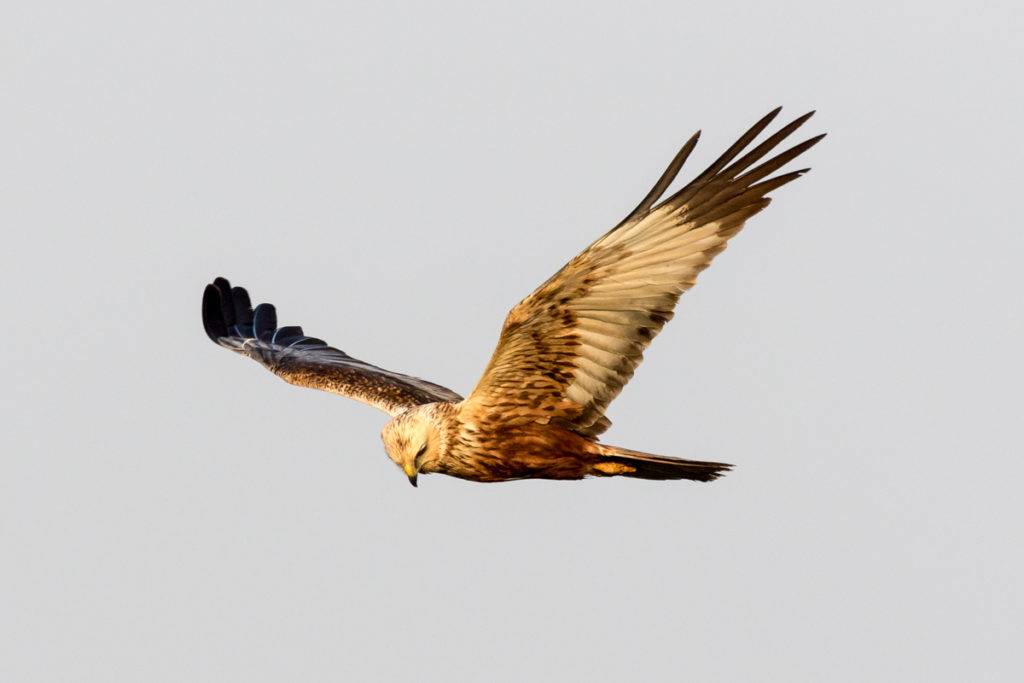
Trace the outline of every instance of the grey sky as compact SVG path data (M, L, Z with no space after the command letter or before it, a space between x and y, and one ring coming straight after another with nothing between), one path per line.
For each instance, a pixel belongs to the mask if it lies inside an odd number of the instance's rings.
M1009 3L977 3L970 11L926 3L409 3L114 3L23 3L0 22L0 304L6 327L0 479L0 679L5 681L674 680L714 681L1017 680L1024 592L1020 582L1022 235L1016 204L1022 158L1019 16ZM686 178L779 103L785 120L817 108L806 134L830 133L805 159L814 171L781 191L699 280L611 410L606 442L651 452L736 463L737 470L714 484L609 480L478 485L431 475L414 491L379 443L385 414L339 397L293 388L207 341L198 314L203 285L220 274L278 306L279 317L366 360L469 392L492 351L506 310L632 209L693 130L705 131Z

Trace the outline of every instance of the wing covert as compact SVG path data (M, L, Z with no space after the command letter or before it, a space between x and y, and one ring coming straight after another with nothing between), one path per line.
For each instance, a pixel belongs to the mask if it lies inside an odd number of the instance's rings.
M218 345L257 361L289 383L339 394L369 404L394 416L416 405L438 402L461 401L462 397L445 387L414 377L389 371L359 360L317 338L305 336L300 326L278 327L274 305L264 303L253 309L247 291L240 287L232 287L225 278L217 278L204 292L202 312L206 334Z

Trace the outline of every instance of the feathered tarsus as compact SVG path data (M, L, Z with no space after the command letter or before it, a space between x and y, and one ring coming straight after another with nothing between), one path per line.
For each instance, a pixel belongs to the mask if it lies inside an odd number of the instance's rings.
M767 194L802 175L807 168L771 176L824 137L820 134L772 156L768 156L812 115L801 116L744 153L780 112L778 108L760 120L701 174L659 203L695 147L700 133L689 139L647 195L623 221L584 250L508 313L496 349L478 384L465 399L443 386L366 364L294 327L277 328L274 307L264 303L252 310L247 292L218 277L204 292L203 316L207 334L218 344L255 359L290 383L335 392L376 406L394 416L382 432L387 451L415 485L418 473L438 472L476 481L502 481L526 478L577 479L587 476L622 476L650 479L714 480L731 466L652 455L597 443L596 438L611 425L604 412L631 377L645 349L672 316L676 302L748 219L770 203Z

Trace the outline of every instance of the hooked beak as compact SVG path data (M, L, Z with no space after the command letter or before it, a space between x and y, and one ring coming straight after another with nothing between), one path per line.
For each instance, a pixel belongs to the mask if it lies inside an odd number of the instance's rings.
M404 470L407 475L409 481L413 487L417 487L417 481L418 473L412 465L405 465Z

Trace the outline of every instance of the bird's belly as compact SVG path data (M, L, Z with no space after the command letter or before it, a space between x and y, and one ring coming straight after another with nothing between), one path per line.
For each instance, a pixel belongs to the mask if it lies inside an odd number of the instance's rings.
M452 449L445 472L450 475L475 481L494 482L528 478L557 479L580 479L587 475L596 457L588 452L588 441L573 433L546 425L543 430L514 427L496 430L482 438L478 433L471 439L460 439L458 445Z

